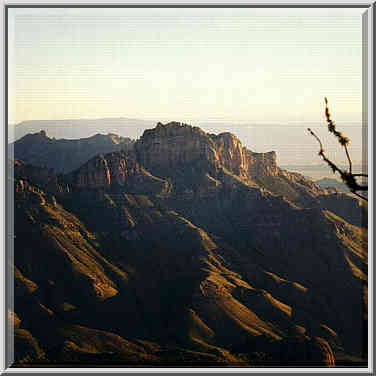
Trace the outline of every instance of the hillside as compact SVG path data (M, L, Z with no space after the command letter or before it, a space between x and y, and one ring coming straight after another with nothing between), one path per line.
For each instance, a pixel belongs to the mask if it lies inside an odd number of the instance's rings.
M103 135L97 134L92 137L72 140L68 139L57 139L48 137L45 131L41 130L40 132L26 135L9 146L9 150L14 153L13 157L26 163L42 167L52 168L58 173L67 173L77 168L94 156L98 154L103 154L115 151L132 149L134 141L114 134Z
M362 221L363 211L356 199L340 194L333 195L302 176L279 168L276 153L255 153L242 146L236 136L229 133L209 134L196 127L173 122L146 131L131 150L123 150L95 156L70 173L57 176L52 171L15 161L14 167L15 223L15 309L9 316L15 327L16 360L21 364L95 364L186 366L330 366L345 364L367 364L367 231Z
M316 184L323 188L330 188L342 193L350 193L350 191L348 187L342 182L339 181L335 179L327 178L321 178L323 179L316 180Z

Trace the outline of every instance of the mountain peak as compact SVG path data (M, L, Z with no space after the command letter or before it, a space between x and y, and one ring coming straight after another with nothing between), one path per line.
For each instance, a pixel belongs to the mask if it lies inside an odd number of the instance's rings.
M27 135L22 138L31 139L33 139L33 141L39 140L38 141L46 140L50 140L52 139L48 137L46 131L42 129L39 132L27 134Z
M200 128L196 126L192 126L188 124L176 121L172 121L165 124L158 122L155 128L145 130L142 137L146 136L159 137L159 136L163 137L180 136L192 134L195 134L203 136L207 136L209 135Z
M61 139L49 138L43 129L39 132L26 135L14 143L14 154L15 158L37 166L53 168L58 172L67 173L79 167L94 156L101 153L105 154L113 151L128 150L133 147L133 140L113 134L104 135L99 133L88 138L72 139Z
M156 127L145 131L141 138L136 142L135 147L139 159L141 164L151 171L158 174L166 170L179 172L183 166L190 166L196 170L215 176L221 168L223 168L245 181L250 182L250 176L254 169L251 165L259 164L259 161L267 167L268 173L277 174L276 158L275 153L272 155L266 154L256 154L246 149L235 135L229 132L224 132L218 135L207 133L198 127L174 121L166 124L158 123Z

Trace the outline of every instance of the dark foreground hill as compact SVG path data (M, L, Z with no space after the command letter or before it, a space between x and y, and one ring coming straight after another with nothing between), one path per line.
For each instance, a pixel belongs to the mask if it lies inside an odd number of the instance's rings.
M332 178L321 178L323 179L316 180L316 185L317 183L320 187L332 189L332 190L344 193L350 193L350 190L344 183Z
M132 151L119 151L95 157L70 174L56 176L53 172L16 161L14 168L15 205L15 308L8 315L15 328L15 353L17 364L73 364L86 365L105 364L153 366L330 366L354 362L367 363L367 231L361 218L364 214L356 199L340 194L331 194L298 174L290 173L277 167L276 153L254 153L244 148L236 137L229 133L210 135L199 129L177 123L169 123L144 132Z

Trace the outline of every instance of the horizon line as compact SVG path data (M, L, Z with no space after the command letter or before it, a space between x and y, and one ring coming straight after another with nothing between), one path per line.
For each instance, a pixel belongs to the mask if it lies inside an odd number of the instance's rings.
M259 124L262 125L266 124L270 125L299 124L316 124L322 122L318 120L287 120L283 121L251 120L223 120L199 119L195 119L190 122L204 122L218 124L233 124L238 123L244 125L255 125ZM20 125L24 123L33 122L54 122L77 121L87 121L110 120L123 120L134 121L153 122L157 123L161 121L154 118L139 118L118 116L116 117L109 117L87 118L74 118L52 119L34 119L24 120L17 122L8 122L8 126L16 126ZM342 120L340 119L335 122L339 122L343 124L355 124L353 123L361 124L364 120ZM162 121L171 122L177 121L178 122L183 123L186 121L168 120L162 120ZM321 121L325 124L325 118Z

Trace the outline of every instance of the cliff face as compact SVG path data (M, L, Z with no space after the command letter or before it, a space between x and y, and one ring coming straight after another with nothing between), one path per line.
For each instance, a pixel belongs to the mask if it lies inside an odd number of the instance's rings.
M73 178L73 185L79 188L96 188L109 186L113 184L125 185L127 177L140 173L141 169L140 165L136 161L134 154L130 153L118 152L120 153L111 153L106 155L106 158L102 155L92 159L85 164L78 170L77 170L72 174Z
M78 169L67 176L73 188L81 190L89 189L111 189L115 187L122 187L130 191L138 191L139 193L156 194L162 194L169 191L170 185L166 180L153 176L138 163L134 152L119 152L106 154L105 156L101 155L93 158Z
M276 152L264 153L254 153L244 148L236 136L230 133L222 133L218 135L209 134L196 127L192 127L188 125L173 122L164 125L160 123L154 129L145 131L140 140L136 142L135 148L140 163L152 171L167 170L177 168L187 164L196 163L198 167L204 164L212 171L216 171L221 167L226 169L235 175L245 180L248 180L260 173L269 174L277 174L276 156Z
M218 164L218 157L215 148L215 144L205 132L198 128L175 122L164 125L160 123L153 129L145 131L140 140L136 142L135 148L139 162L150 171L162 171L178 169L185 165L192 163L204 164L209 168L216 168Z
M144 166L152 173L159 176L166 176L180 180L190 181L200 181L200 189L201 194L207 184L209 190L217 190L218 185L234 180L229 175L236 178L249 185L258 185L277 195L281 194L291 201L302 203L319 195L326 195L327 191L321 188L301 175L297 174L291 174L279 168L277 164L277 156L274 151L263 153L256 153L245 148L237 137L230 133L222 133L218 135L209 134L196 127L192 127L188 125L174 122L163 125L159 123L156 128L145 131L143 135L135 145L135 149L139 163Z
M250 161L246 153L246 149L242 147L241 143L236 136L230 133L222 133L217 136L211 135L211 139L214 140L217 157L220 164L222 166L236 175L242 178L247 180L249 178L248 173Z
M65 180L62 175L57 176L53 169L46 168L36 167L32 165L23 163L22 161L16 160L12 162L14 164L7 167L12 168L13 172L13 176L15 180L16 187L20 192L24 191L28 181L32 181L34 185L48 189L49 192L53 192L55 194L64 194L69 193L70 189L69 186Z
M245 149L247 164L247 168L248 176L252 179L258 179L258 177L267 175L272 176L276 176L281 173L281 172L277 165L277 157L276 152L273 151L265 153L255 153Z

